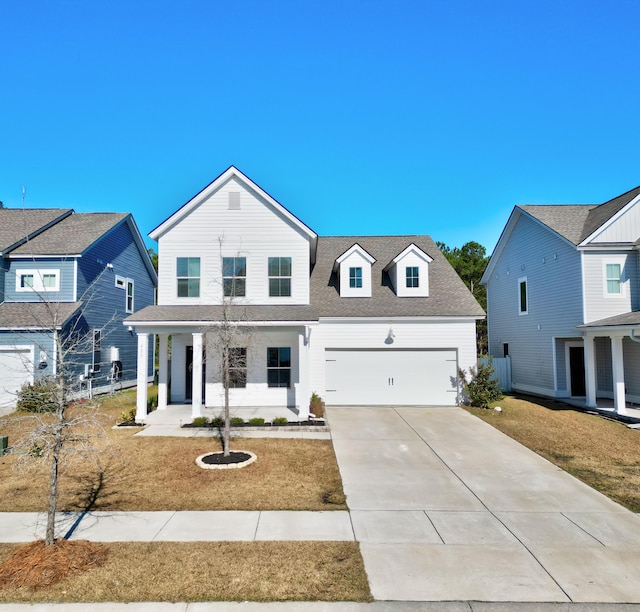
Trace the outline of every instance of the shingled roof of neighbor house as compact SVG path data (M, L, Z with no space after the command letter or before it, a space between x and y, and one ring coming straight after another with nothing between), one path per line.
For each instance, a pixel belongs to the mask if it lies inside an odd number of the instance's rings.
M0 304L0 328L23 329L38 329L49 330L62 327L82 306L82 302L5 302Z
M129 213L75 213L66 217L42 233L12 251L10 255L76 255L82 253L95 242L129 215Z
M400 236L365 236L319 237L316 262L311 275L311 304L318 309L320 317L372 317L461 316L482 317L486 314L429 236L404 235ZM428 265L429 297L398 297L394 291L387 273L382 271L392 260L413 243L433 259ZM333 269L335 260L356 242L376 260L372 266L372 296L365 298L339 296L339 279Z
M72 209L16 209L0 208L0 252L5 252L29 239L33 239L33 236L42 231L48 226L56 221L72 213Z
M520 208L577 246L592 234L640 194L640 186L599 205L590 204L558 205L521 205Z

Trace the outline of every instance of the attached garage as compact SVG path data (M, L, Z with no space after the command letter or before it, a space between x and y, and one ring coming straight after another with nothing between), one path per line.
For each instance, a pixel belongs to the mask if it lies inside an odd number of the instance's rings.
M5 407L14 405L16 400L16 394L23 384L33 382L34 376L34 352L33 347L13 347L0 347L0 407Z
M434 405L447 406L456 405L458 397L457 372L457 351L453 349L405 349L326 349L326 402L330 405Z

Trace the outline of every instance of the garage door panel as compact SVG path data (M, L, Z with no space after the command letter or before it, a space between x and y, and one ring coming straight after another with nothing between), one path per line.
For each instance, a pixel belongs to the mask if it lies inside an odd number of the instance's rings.
M454 350L350 350L326 349L326 400L329 404L358 405L382 405L387 404L410 405L455 405L457 400L457 356Z
M25 382L33 382L33 350L30 348L19 349L15 348L8 349L4 348L0 348L0 407L13 406L16 401L16 394Z

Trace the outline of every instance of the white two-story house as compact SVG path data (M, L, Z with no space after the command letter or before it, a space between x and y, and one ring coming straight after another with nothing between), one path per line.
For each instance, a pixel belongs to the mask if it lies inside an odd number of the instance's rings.
M640 403L640 345L636 336L640 329L639 259L640 219L640 187L599 205L527 205L515 207L501 235L482 280L487 287L489 344L490 354L497 357L509 356L511 360L512 388L519 391L559 398L582 398L588 407L597 407L599 398L613 400L617 412L624 413L626 402Z
M171 403L191 403L193 417L201 415L204 408L222 407L224 394L219 343L221 325L234 325L240 330L231 354L230 402L235 407L279 406L295 410L301 420L308 416L311 392L319 393L328 405L455 405L458 401L457 367L468 368L476 363L476 321L485 314L429 236L321 237L236 168L232 166L149 234L158 242L159 264L158 303L132 315L126 322L139 334L139 363L146 363L149 334L159 335L159 410ZM147 379L141 374L138 386L138 419L146 415Z

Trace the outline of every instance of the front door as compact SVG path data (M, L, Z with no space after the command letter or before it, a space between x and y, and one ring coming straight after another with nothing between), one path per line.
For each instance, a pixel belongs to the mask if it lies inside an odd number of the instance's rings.
M185 390L185 401L192 401L193 397L193 346L191 345L186 347ZM205 350L203 347L202 372L202 387L201 391L203 405L205 400L206 363L205 355L206 356Z
M570 346L569 349L570 373L570 382L571 396L586 396L584 356L584 346Z

